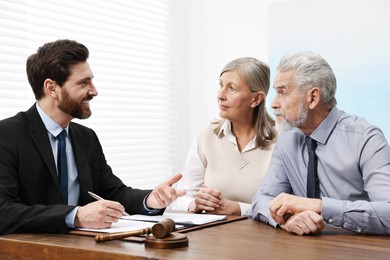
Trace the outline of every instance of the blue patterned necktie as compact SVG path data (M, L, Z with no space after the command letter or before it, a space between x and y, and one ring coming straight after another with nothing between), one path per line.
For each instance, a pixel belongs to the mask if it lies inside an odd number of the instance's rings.
M58 142L57 166L58 170L61 195L65 204L68 204L68 169L67 165L66 144L66 140L67 134L66 130L63 130L57 137L59 141Z
M319 182L317 170L317 157L315 153L315 150L317 145L316 141L309 137L308 138L307 136L305 141L308 148L309 160L308 165L307 186L307 197L310 198L319 198L320 196L319 186Z

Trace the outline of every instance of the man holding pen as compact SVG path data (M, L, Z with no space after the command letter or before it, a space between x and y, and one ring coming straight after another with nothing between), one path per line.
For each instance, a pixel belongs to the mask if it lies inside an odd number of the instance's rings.
M181 178L180 174L150 190L135 189L125 186L119 178L115 176L107 163L98 138L93 130L70 121L74 118L85 119L91 115L89 101L98 94L92 81L93 74L87 61L90 51L83 45L71 40L60 40L44 44L37 52L29 57L26 64L28 79L37 101L28 111L19 113L13 117L0 121L0 234L23 232L65 233L74 227L95 228L108 228L126 212L133 214L162 214L163 210L177 198L185 194L185 190L176 190L171 186ZM105 199L96 200L89 195L88 191L95 193Z

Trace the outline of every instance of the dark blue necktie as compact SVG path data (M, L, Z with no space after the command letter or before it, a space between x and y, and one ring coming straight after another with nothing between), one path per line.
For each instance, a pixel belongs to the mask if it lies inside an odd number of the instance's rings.
M67 165L66 144L66 140L67 134L66 130L63 130L57 137L59 141L58 142L57 166L58 170L61 195L65 204L68 204L68 169Z
M319 182L317 170L317 157L315 153L315 150L317 145L316 141L309 137L308 138L307 136L305 141L308 148L309 161L308 164L307 186L307 197L310 198L319 198L320 196L319 186Z

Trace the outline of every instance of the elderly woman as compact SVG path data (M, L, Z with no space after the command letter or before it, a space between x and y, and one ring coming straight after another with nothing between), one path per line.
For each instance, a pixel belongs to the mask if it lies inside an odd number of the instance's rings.
M245 57L231 61L223 68L219 78L220 86L217 96L219 107L220 120L213 122L200 130L189 152L183 172L183 178L178 185L178 189L187 189L187 196L180 198L172 205L172 209L215 214L242 215L251 215L251 200L267 171L277 133L274 128L275 122L267 112L265 105L265 98L269 90L270 78L270 71L268 65L254 58Z

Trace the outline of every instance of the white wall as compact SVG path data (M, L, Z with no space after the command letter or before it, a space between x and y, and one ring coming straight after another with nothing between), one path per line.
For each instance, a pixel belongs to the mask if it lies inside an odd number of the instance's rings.
M266 0L176 0L177 24L177 79L178 93L177 91L178 107L178 152L177 157L178 161L177 170L180 171L182 167L189 148L198 129L218 116L216 97L219 84L219 74L223 66L231 60L244 56L251 56L267 62L268 56L268 5Z

